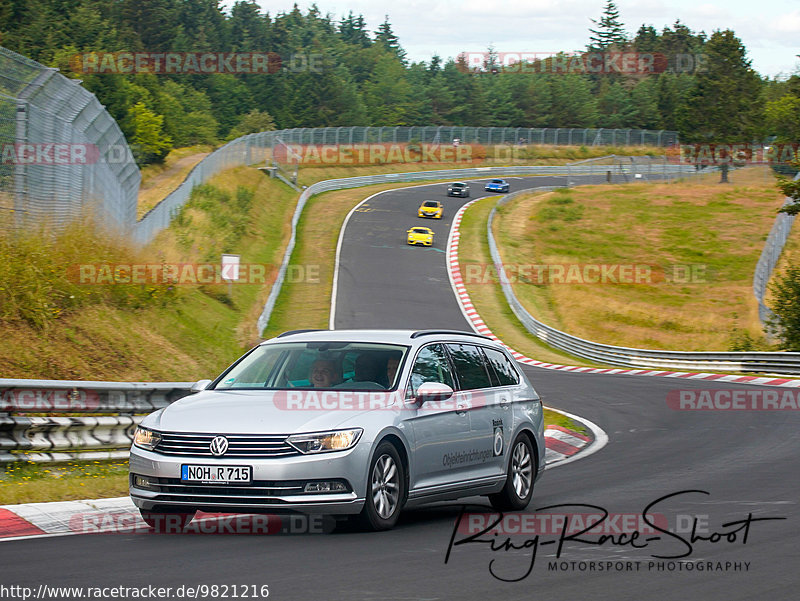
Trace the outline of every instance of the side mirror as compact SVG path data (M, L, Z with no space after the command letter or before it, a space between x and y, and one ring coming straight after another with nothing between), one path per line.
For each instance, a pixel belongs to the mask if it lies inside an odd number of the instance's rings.
M213 381L208 379L204 379L196 382L191 386L191 391L196 393L204 390L208 388L208 387Z
M432 401L442 401L448 399L454 394L454 390L449 386L445 384L437 382L424 382L418 387L415 399L419 404Z

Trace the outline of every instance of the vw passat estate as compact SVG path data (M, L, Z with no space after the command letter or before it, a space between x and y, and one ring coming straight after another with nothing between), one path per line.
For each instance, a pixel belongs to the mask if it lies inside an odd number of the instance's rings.
M355 518L367 529L391 529L404 507L483 494L500 510L523 509L531 500L534 484L543 471L545 455L542 407L539 396L504 347L478 334L440 330L290 331L253 348L213 381L199 381L193 388L197 392L147 416L137 429L130 457L130 494L146 522L155 528L166 519L185 527L198 510L214 512L335 514Z

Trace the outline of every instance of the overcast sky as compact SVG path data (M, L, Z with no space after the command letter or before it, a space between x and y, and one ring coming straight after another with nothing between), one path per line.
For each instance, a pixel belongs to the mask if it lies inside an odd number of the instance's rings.
M317 0L317 4L322 13L332 13L337 21L350 11L364 16L371 31L375 31L387 12L394 31L412 61L429 60L435 53L445 58L457 56L461 52L482 52L491 44L500 52L548 52L582 50L588 42L591 19L599 19L606 0L510 0L490 2L486 0L407 0L397 3L380 3L361 0ZM642 24L654 25L658 30L679 20L695 32L704 31L709 34L716 29L732 29L745 44L754 68L763 75L792 74L800 67L800 0L726 0L717 4L695 0L617 0L621 18L628 33L633 35ZM256 0L270 15L291 10L292 0ZM304 13L313 2L297 1Z

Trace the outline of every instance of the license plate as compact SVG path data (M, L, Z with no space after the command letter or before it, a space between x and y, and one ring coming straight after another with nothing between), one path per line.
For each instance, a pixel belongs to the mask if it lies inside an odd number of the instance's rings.
M252 481L252 470L250 466L235 466L181 465L181 480L185 482L210 483L239 483L250 484Z

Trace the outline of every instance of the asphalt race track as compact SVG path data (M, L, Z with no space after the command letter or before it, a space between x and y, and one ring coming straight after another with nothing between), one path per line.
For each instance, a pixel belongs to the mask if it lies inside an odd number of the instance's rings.
M599 546L597 535L581 535L586 542L566 539L556 560L560 529L546 526L544 533L519 527L520 519L508 521L515 550L503 545L506 536L496 537L494 549L486 542L456 544L467 539L466 528L453 532L462 504L446 503L405 513L395 531L368 534L346 529L330 534L292 534L271 536L118 534L53 537L0 543L0 563L7 583L35 587L43 583L62 586L196 586L200 584L269 585L270 599L391 600L477 599L785 600L797 598L800 527L798 521L800 448L796 436L800 422L798 411L677 411L666 405L669 392L679 390L768 390L760 387L668 378L581 374L525 367L529 377L549 405L587 417L606 431L611 441L598 453L544 473L525 516L572 513L572 520L605 510L610 513L605 532L614 536ZM386 192L372 198L350 217L342 247L335 327L428 327L469 329L453 296L446 273L444 250L452 216L467 199L446 198L443 183ZM642 527L640 535L615 533L613 524L637 518L651 502L675 494L652 507L655 522L673 534ZM435 248L408 247L403 239L406 228L424 224L436 231ZM424 199L440 199L446 207L442 221L417 219L415 210ZM510 178L511 188L560 184L547 178ZM472 198L483 195L481 184L473 183ZM693 519L700 539L690 542Z

